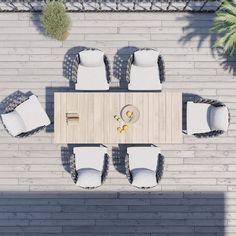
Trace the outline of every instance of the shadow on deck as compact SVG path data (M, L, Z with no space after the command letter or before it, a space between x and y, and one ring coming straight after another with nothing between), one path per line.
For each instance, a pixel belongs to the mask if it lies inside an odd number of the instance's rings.
M202 48L206 47L210 47L211 55L215 58L220 61L219 63L222 68L227 71L233 75L235 75L236 73L236 56L230 56L229 53L224 53L222 48L215 48L214 46L215 42L219 36L219 34L210 32L210 29L213 25L213 23L215 15L213 14L205 14L201 21L198 19L197 15L199 15L198 13L194 13L183 17L179 17L179 21L180 20L188 22L188 25L183 27L182 29L184 33L184 36L179 40L183 45L187 45L187 43L195 41L198 41L197 46L198 51ZM204 43L210 41L210 45L204 46Z
M70 235L91 235L101 236L108 235L124 235L135 236L140 235L144 236L148 235L169 236L200 236L204 235L213 236L224 236L224 213L225 209L224 204L224 194L220 192L132 192L88 192L62 192L58 193L48 192L2 192L0 196L0 229L1 235L35 236L40 235Z

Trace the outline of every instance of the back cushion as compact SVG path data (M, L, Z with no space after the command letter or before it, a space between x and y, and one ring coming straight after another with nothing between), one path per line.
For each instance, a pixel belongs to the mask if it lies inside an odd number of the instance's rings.
M79 169L77 172L77 180L76 185L78 185L85 188L88 187L97 187L101 185L101 175L102 175L101 171L95 170L97 169L87 168L82 168L84 169Z
M48 116L40 103L38 99L35 95L31 95L29 98L29 99L22 103L15 109L22 119L23 120L26 127L26 131L30 131L36 128L43 126L47 126L50 124L50 120Z
M133 169L131 172L133 180L132 185L133 185L140 188L143 187L155 187L153 186L157 185L156 176L156 172L153 171L145 168L135 168L137 169Z
M157 66L158 57L160 53L154 50L139 50L134 53L134 65L142 67L148 67Z
M1 115L2 119L3 122L9 132L12 136L16 136L24 132L26 132L26 128L24 122L19 115L15 109L14 111L13 111L9 113L3 114Z
M229 119L228 110L226 106L223 106L219 107L212 107L210 114L210 126L212 130L220 130L227 131L229 123L228 120Z
M88 67L96 67L104 65L104 52L103 52L99 50L85 50L79 53L80 59L80 61L81 65Z

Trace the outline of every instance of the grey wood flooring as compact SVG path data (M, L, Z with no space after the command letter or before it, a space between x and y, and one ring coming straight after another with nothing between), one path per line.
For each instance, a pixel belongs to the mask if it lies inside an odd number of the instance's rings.
M109 174L104 186L93 191L86 191L75 186L71 180L68 168L68 147L53 144L53 126L30 138L16 139L9 136L0 123L0 235L28 235L32 236L43 235L93 235L192 236L236 236L236 86L235 73L236 59L224 55L218 50L211 50L216 36L208 33L214 14L160 13L106 13L71 13L72 26L69 38L64 43L51 40L43 35L37 14L32 15L24 13L0 13L0 101L17 90L25 92L30 91L36 94L53 120L53 92L58 91L68 91L74 88L69 79L71 61L81 46L101 48L109 57L113 68L112 88L116 89L120 84L122 89L126 88L124 81L124 68L128 55L137 47L152 47L158 49L162 54L166 63L166 82L162 89L166 91L180 91L186 94L218 99L229 107L231 115L231 124L227 133L219 137L211 139L200 139L184 136L184 143L180 145L159 145L165 157L165 169L163 179L157 187L148 191L139 190L130 186L124 174L123 161L125 147L109 146L111 157Z

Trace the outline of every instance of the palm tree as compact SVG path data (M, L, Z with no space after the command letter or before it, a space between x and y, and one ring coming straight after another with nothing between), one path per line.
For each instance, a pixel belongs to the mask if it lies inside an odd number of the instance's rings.
M236 0L230 0L232 1L227 0L223 0L222 4L218 11L217 10L216 15L214 19L212 29L211 27L210 32L215 32L219 34L219 38L217 40L214 45L214 47L222 47L224 52L230 54L231 56L236 54Z

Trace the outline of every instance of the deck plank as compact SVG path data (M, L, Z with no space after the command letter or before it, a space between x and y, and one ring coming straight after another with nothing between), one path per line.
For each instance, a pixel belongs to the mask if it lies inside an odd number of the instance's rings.
M228 133L214 139L200 139L184 136L184 144L159 145L165 158L165 169L163 179L157 187L148 191L140 191L129 185L122 168L123 157L116 163L110 159L110 172L104 185L100 188L89 192L75 186L71 180L68 171L68 156L63 154L62 147L53 143L53 126L32 137L24 139L16 139L9 136L0 123L0 236L13 236L52 235L65 236L84 235L143 236L235 236L236 162L236 88L235 71L236 59L220 55L211 50L216 35L208 35L214 14L164 13L71 13L72 23L71 33L65 42L57 42L46 37L40 31L39 16L26 13L0 13L0 100L19 89L24 92L31 91L38 95L40 101L52 119L54 115L53 92L68 89L70 84L66 75L66 66L79 46L95 47L103 50L114 64L113 69L112 87L119 85L119 78L125 78L125 61L128 57L126 47L154 47L161 52L166 63L166 81L163 85L164 91L196 94L209 98L219 99L229 107L231 115L231 123ZM116 64L122 64L122 70L115 74ZM109 144L109 152L111 157L113 146ZM152 127L157 133L161 127ZM171 110L167 110L165 114L169 114Z

